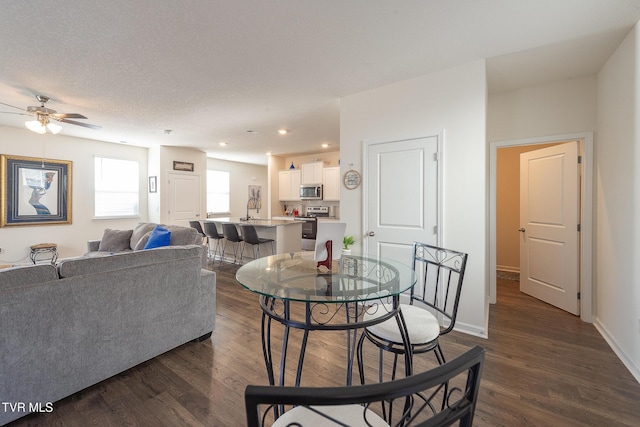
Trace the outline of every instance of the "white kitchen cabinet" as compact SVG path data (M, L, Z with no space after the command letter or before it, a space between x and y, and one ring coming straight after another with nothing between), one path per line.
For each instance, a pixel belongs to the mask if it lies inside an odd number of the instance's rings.
M279 201L300 201L301 171L297 169L295 170L287 170L279 172Z
M323 176L322 180L323 186L323 200L328 201L340 201L340 167L339 166L335 167L331 167L323 168Z
M318 184L322 182L323 176L323 172L324 162L313 162L311 163L305 163L301 165L302 173L301 184Z

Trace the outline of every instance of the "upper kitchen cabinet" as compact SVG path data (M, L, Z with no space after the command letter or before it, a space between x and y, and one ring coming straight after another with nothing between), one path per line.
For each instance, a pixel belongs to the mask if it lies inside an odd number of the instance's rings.
M323 168L322 177L323 190L323 199L326 201L340 201L340 166L331 167Z
M301 170L299 170L287 170L279 172L279 201L300 201Z
M320 161L319 162L305 163L301 165L302 171L302 179L301 184L318 184L323 182L323 170L324 162Z

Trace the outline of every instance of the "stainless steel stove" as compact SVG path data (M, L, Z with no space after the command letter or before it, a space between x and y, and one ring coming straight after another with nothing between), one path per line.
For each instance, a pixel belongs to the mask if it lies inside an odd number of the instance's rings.
M329 208L324 206L308 206L305 210L305 215L296 217L295 220L299 221L303 221L302 230L302 250L315 250L315 244L317 229L317 217L329 217Z

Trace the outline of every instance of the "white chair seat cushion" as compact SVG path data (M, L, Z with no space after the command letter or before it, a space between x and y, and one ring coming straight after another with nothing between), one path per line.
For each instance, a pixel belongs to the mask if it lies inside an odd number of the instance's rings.
M317 411L327 415L341 422L345 425L356 427L364 427L368 426L379 427L390 427L380 416L369 410L366 410L366 423L364 417L365 409L362 405L352 404L350 405L322 406L311 406ZM276 420L272 427L282 427L292 425L297 426L326 427L339 425L333 421L303 406L298 406L286 412Z
M401 304L401 309L409 335L410 344L415 345L428 343L438 338L440 331L440 327L437 319L432 313L415 305ZM394 343L402 344L403 341L398 327L396 318L393 317L383 322L367 327L368 331L381 338ZM392 309L392 305L388 304L382 304L375 313L365 313L363 319L365 321L372 320L385 314Z

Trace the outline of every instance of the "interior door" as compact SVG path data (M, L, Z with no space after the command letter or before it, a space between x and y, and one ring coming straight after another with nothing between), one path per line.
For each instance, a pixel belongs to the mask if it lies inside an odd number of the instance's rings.
M200 175L190 175L173 173L169 173L169 202L168 223L178 225L189 226L188 220L200 219Z
M436 136L372 144L367 147L366 206L365 226L368 233L366 248L369 254L391 258L410 264L413 240L434 245L438 243L438 193L439 189L438 176L438 140Z
M579 315L579 230L579 166L578 157L579 147L577 141L520 154L520 161L520 287L521 291L562 309L576 315Z

